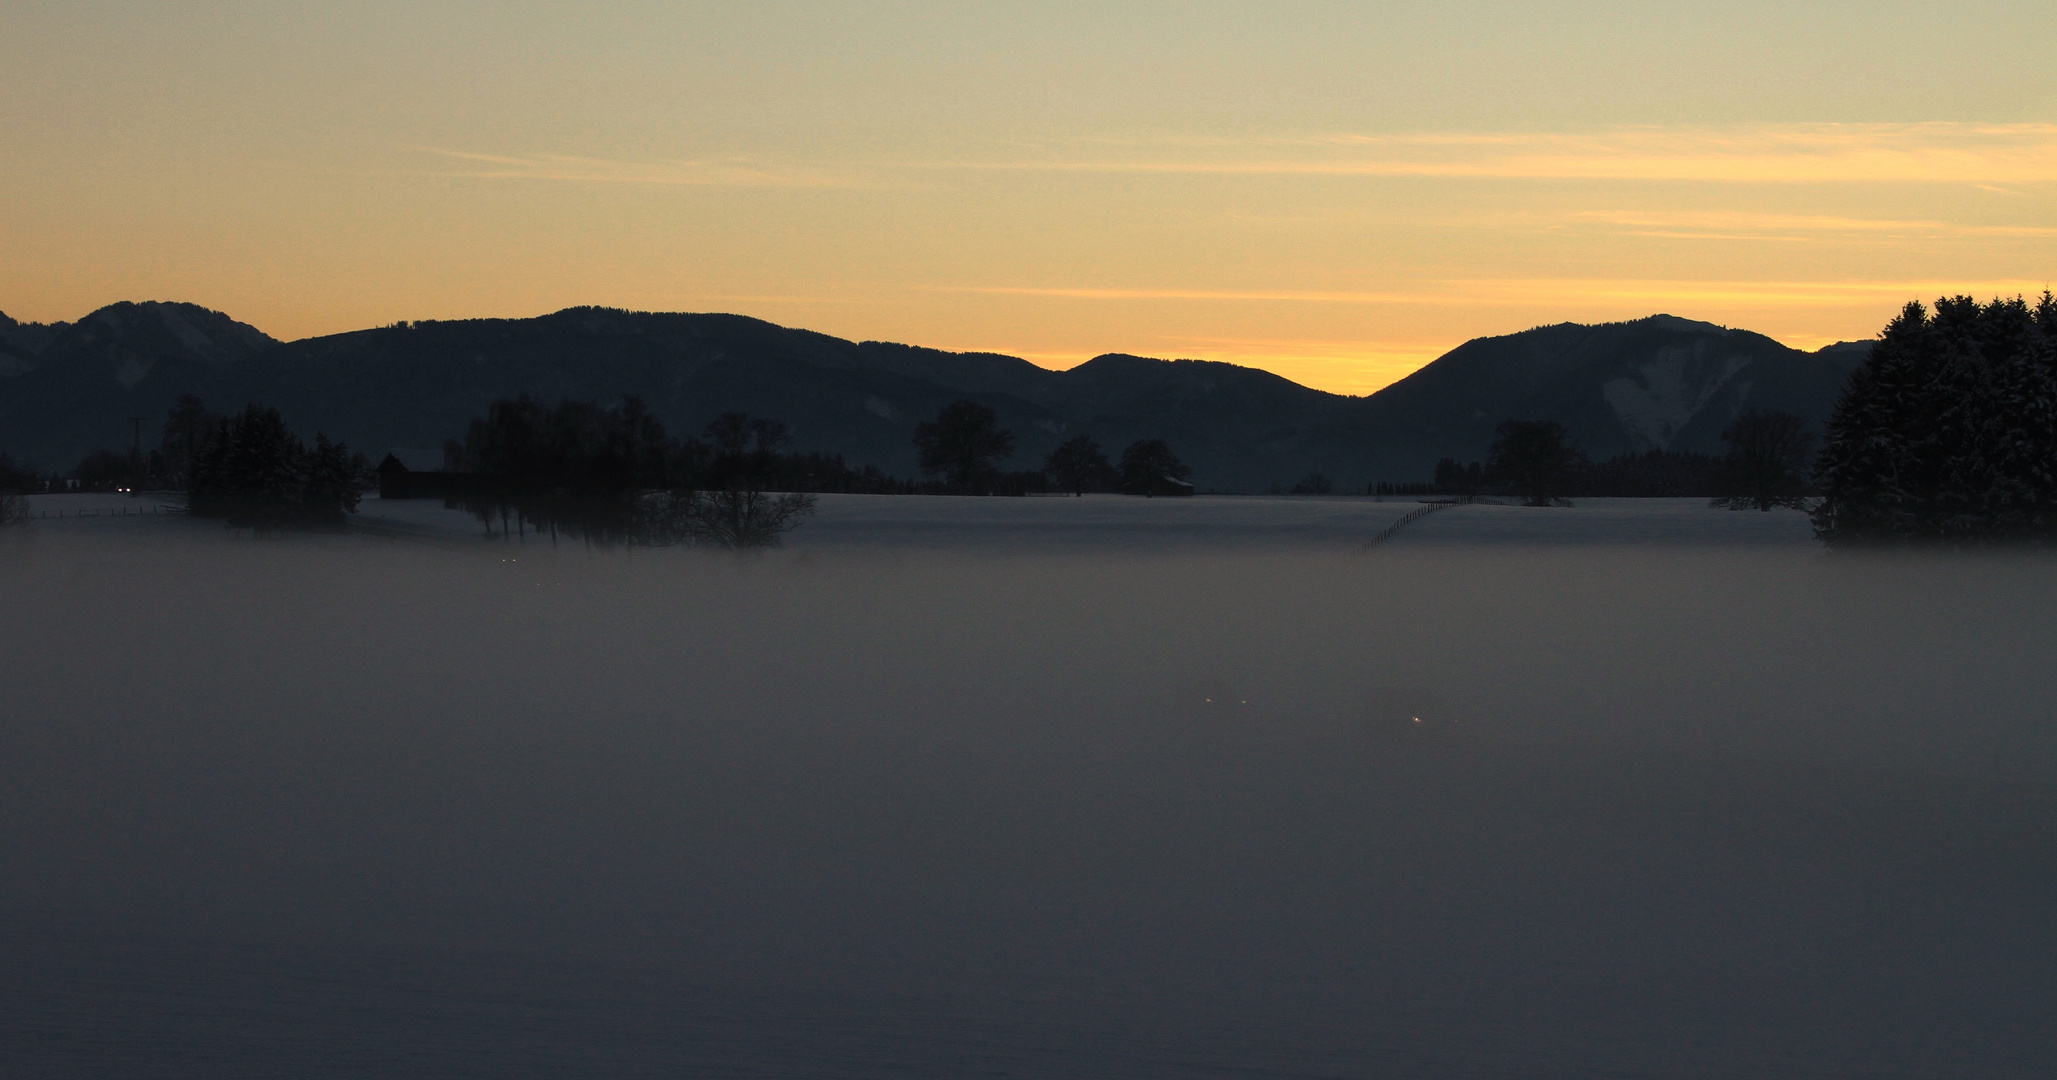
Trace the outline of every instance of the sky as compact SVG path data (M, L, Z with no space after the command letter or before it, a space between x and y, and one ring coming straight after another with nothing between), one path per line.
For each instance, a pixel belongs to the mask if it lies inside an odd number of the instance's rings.
M731 311L845 337L1008 353L1061 369L1106 351L1233 361L1339 393L1373 392L1467 339L1568 320L1594 323L1662 312L1751 329L1801 348L1872 336L1906 300L2040 292L2057 278L2057 6L2044 3L1414 4L1336 3L52 3L0 0L0 311L23 321L71 320L114 300L184 300L219 309L285 340L405 320L531 316L582 303L647 310Z

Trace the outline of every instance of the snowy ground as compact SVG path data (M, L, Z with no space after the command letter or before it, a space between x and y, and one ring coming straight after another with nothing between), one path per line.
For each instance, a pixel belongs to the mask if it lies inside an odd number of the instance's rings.
M1156 499L1117 496L995 498L841 495L820 495L817 514L785 540L792 551L943 550L1071 553L1248 551L1265 549L1354 550L1423 503L1415 500L1376 501L1365 497L1221 496ZM1396 549L1459 545L1636 545L1745 546L1812 545L1806 515L1791 511L1765 513L1712 510L1701 499L1590 499L1566 509L1474 504L1446 508L1409 525L1389 543ZM352 523L374 535L459 541L485 538L485 528L475 517L432 500L382 500L365 498ZM98 529L120 525L105 519L166 514L183 504L182 496L83 495L33 496L30 507L50 527Z
M1355 549L1422 503L1412 500L1377 501L1363 497L1205 496L1160 500L1101 494L1082 498L959 498L908 496L822 495L816 515L786 540L797 551L944 549L1068 553L1287 549ZM1391 542L1404 546L1562 544L1756 546L1812 543L1806 516L1792 511L1763 513L1711 510L1699 499L1594 499L1568 509L1477 504L1451 507L1411 524ZM483 530L477 519L432 500L387 501L367 499L357 518L365 526L476 538Z
M979 547L1064 551L1247 550L1257 548L1355 549L1422 504L1416 501L1374 501L1364 497L1209 496L1175 499L1142 499L1111 495L1080 498L964 499L879 496L824 496L817 518L791 537L794 548L850 549L871 546ZM1452 506L1410 524L1390 542L1396 545L1503 544L1636 544L1753 545L1804 543L1812 537L1803 514L1738 514L1707 509L1704 500L1590 500L1574 508L1529 508L1483 504Z
M964 499L837 496L769 559L481 541L477 524L432 502L367 503L357 533L259 540L179 515L66 514L0 541L0 650L13 677L0 710L0 1076L1373 1077L2047 1077L2057 1056L2057 722L2057 567L2048 558L1831 557L1809 538L1804 515L1712 511L1694 501L1596 501L1567 510L1465 505L1431 514L1364 558L1360 545L1419 504L1350 498ZM113 511L143 500L61 495L38 508Z

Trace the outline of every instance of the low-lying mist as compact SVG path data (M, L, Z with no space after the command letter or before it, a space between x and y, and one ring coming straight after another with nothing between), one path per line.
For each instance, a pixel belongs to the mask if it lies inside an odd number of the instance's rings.
M11 924L0 959L0 1045L33 1076L125 1068L137 1075L441 1074L938 1075L1596 1075L2029 1075L2057 1058L2046 1016L2057 1001L2056 722L2057 567L2044 559L1827 556L1811 549L1387 548L1359 558L1296 551L1163 555L589 553L507 545L451 550L344 539L257 541L168 528L14 541L1 553L0 914Z

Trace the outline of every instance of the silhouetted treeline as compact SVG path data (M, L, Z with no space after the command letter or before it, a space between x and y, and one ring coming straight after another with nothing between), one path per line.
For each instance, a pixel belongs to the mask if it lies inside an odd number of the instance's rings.
M2049 545L2057 541L2057 301L2048 290L2032 305L2019 297L1982 304L1965 295L1936 301L1934 312L1912 302L1883 330L1867 361L1852 376L1829 422L1818 470L1825 497L1813 513L1817 535L1829 544Z
M705 542L727 547L766 547L813 509L813 491L898 492L910 487L871 469L850 469L838 455L785 453L788 434L782 422L730 412L709 423L700 438L675 439L636 397L611 407L567 400L550 407L526 395L491 403L486 417L473 421L464 440L446 446L446 457L462 479L446 505L464 508L504 536L567 536L595 544Z
M16 493L28 493L41 490L43 481L30 470L17 466L9 456L0 452L0 491Z
M1573 476L1568 494L1577 497L1707 497L1721 491L1722 458L1704 454L1653 450L1640 454L1619 455L1605 461L1588 463Z
M446 457L470 478L463 492L448 501L473 513L490 528L497 521L503 535L525 535L530 531L608 542L626 539L632 530L637 497L643 491L670 487L676 478L691 471L686 449L667 436L661 424L634 398L613 409L567 400L551 408L525 395L491 403L485 418L473 421L463 442L447 448Z
M1040 469L1002 472L998 464L1014 454L1014 435L1000 426L995 410L968 399L960 399L942 408L934 420L917 425L914 441L923 473L936 479L914 488L924 494L1020 496L1033 493L1118 491L1147 496L1190 493L1191 487L1183 481L1191 472L1161 439L1136 440L1123 450L1119 464L1110 461L1102 446L1088 434L1075 436L1051 451Z
M1555 494L1564 497L1710 497L1721 491L1722 458L1705 454L1653 450L1638 454L1623 454L1596 463L1575 455L1562 464L1562 476ZM1460 462L1450 457L1438 461L1432 483L1377 483L1371 493L1381 495L1522 496L1513 479L1488 470L1483 462Z
M1051 451L1041 471L1007 474L999 494L1019 494L1052 490L1074 493L1117 491L1148 497L1163 494L1191 494L1191 485L1183 482L1192 472L1161 439L1136 440L1121 452L1119 464L1110 461L1098 441L1087 435L1078 435Z
M1449 494L1453 495L1465 493L1457 490L1446 490L1443 484L1431 482L1405 482L1373 481L1367 488L1366 494L1377 496L1428 496ZM1439 468L1445 463L1456 465L1454 459L1446 459L1439 463Z
M1300 495L1322 495L1331 494L1333 490L1333 483L1327 475L1322 473L1311 473L1304 476L1287 490L1289 494Z
M41 489L43 483L31 471L17 467L6 454L0 452L0 528L8 527L25 523L29 518L27 494Z
M333 528L342 526L357 507L371 474L366 460L318 433L312 449L288 428L276 408L252 405L236 416L219 420L197 448L188 480L188 510L193 516L219 518L231 525L264 532L295 528Z
M1708 455L1657 450L1617 456L1597 463L1586 458L1562 426L1551 422L1505 421L1496 428L1496 438L1484 461L1461 462L1447 457L1437 462L1431 485L1393 484L1374 485L1373 494L1423 494L1515 497L1533 505L1547 505L1575 497L1706 497L1719 492L1720 459Z
M809 452L778 455L766 477L765 491L852 494L910 494L920 490L922 486L886 474L873 465L853 467L846 463L842 453Z
M89 452L74 466L68 479L54 474L38 480L37 489L48 491L72 490L105 492L120 490L177 490L189 486L196 449L216 432L223 418L207 409L198 397L188 394L180 396L161 427L156 448L144 450L140 437L126 454L102 447Z

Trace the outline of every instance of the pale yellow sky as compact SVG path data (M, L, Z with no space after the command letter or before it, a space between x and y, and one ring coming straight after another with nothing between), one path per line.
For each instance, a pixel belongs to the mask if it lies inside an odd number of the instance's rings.
M0 8L0 309L21 320L71 319L115 299L191 299L290 339L406 319L534 315L575 304L744 313L842 336L1011 353L1060 368L1106 351L1233 360L1338 392L1371 392L1472 336L1664 312L1757 330L1800 347L1872 335L1906 299L2041 291L2057 274L2057 11L2049 4L1869 4L1569 5L1183 4L257 4L15 3Z

